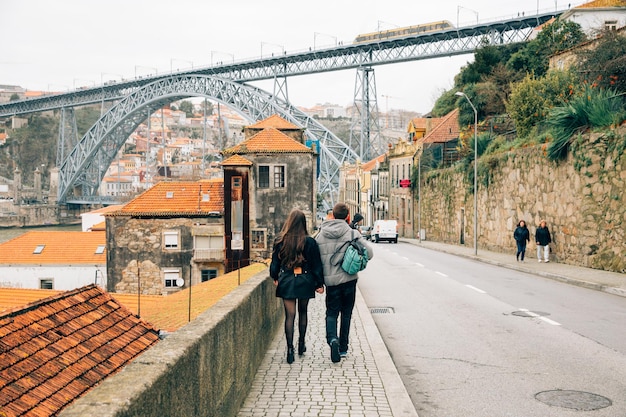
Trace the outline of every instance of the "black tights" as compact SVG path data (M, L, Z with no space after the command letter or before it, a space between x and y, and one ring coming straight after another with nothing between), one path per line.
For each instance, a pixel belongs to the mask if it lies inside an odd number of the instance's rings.
M304 341L308 322L307 312L309 299L283 299L285 315L285 324L284 324L286 340L288 348L293 348L294 327L296 312L296 303L299 319L299 340Z

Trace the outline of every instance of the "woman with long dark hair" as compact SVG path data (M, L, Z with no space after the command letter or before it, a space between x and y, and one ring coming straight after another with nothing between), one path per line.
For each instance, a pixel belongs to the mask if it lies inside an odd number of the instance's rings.
M299 329L298 354L303 355L306 350L305 339L308 321L307 311L309 299L314 298L316 292L323 293L324 289L323 267L317 242L307 234L306 217L302 211L294 208L290 213L281 231L275 241L273 248L272 260L270 266L270 275L273 279L276 286L276 296L283 299L285 315L285 322L284 326L287 345L287 362L291 364L294 360L294 348L293 344L296 309L299 317L298 324Z

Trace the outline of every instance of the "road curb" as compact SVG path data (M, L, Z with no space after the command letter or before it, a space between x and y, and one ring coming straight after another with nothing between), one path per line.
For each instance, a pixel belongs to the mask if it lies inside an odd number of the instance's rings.
M357 286L356 306L358 313L365 331L366 337L376 364L379 373L390 405L393 417L419 417L412 402L404 384L401 379L395 365L375 323L370 311L365 302Z

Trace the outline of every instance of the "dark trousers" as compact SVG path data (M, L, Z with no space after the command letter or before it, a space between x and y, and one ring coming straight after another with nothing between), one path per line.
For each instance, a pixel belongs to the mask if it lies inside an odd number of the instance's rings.
M523 262L525 255L526 245L526 241L516 241L517 245L517 252L516 256L519 260L521 254L521 259Z
M337 339L337 323L339 315L341 315L340 321L339 338L339 351L346 352L348 348L350 324L353 309L355 304L357 279L337 286L326 286L326 335L328 344L333 339Z

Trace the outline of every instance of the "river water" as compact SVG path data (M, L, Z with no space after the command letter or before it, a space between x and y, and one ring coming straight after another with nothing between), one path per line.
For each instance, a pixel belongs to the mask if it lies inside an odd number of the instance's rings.
M77 224L75 225L51 226L29 227L22 227L0 228L0 243L2 243L28 232L33 231L82 231L82 224Z

